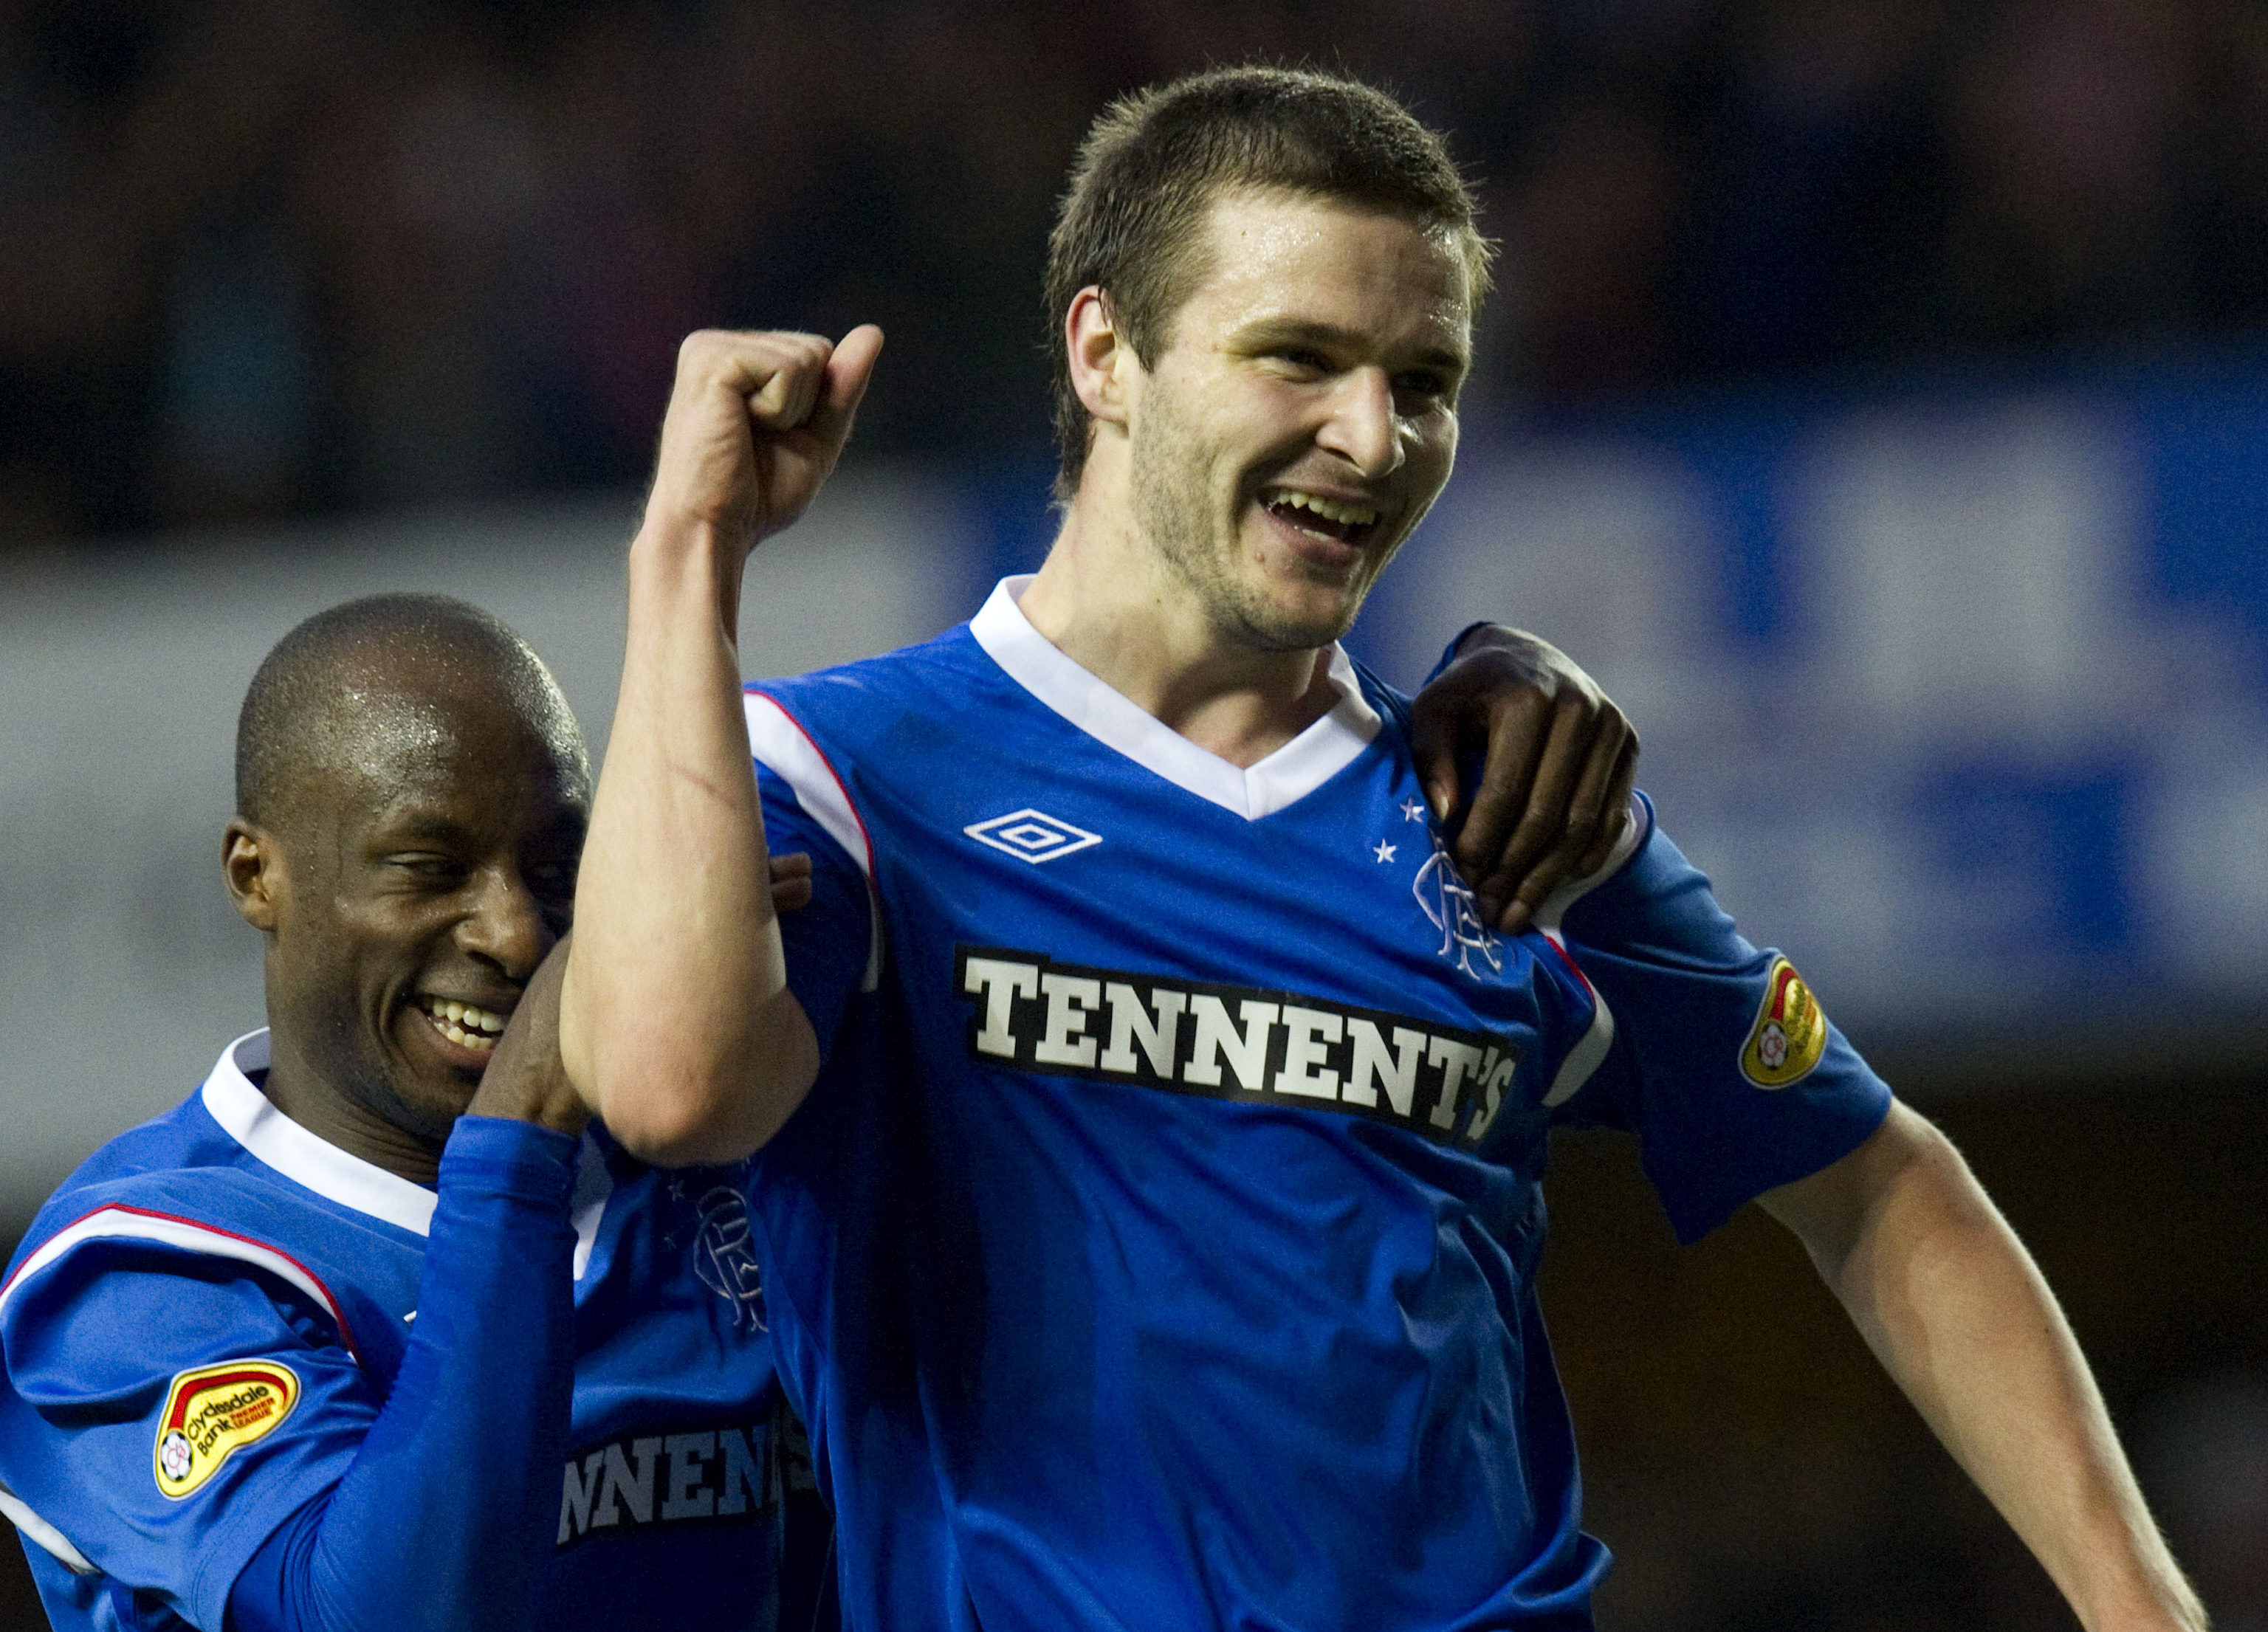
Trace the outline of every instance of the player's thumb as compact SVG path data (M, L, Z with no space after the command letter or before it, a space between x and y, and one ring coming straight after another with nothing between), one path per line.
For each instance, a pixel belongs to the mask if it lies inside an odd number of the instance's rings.
M848 435L857 410L867 389L884 342L882 329L868 323L854 328L836 345L828 362L821 398L812 417L811 429L828 444L839 445Z

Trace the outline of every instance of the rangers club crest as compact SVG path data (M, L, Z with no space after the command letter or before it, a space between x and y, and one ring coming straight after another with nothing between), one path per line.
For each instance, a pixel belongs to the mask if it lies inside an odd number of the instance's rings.
M701 1221L692 1246L694 1268L701 1282L733 1306L735 1327L745 1321L755 1331L767 1330L763 1312L762 1273L753 1248L752 1227L745 1198L738 1186L718 1184L690 1198L677 1183L672 1184L680 1200L689 1200Z
M1501 974L1503 965L1500 943L1481 917L1476 896L1458 874L1454 864L1436 840L1432 855L1413 880L1413 893L1429 921L1441 935L1439 956L1455 958L1460 970L1479 979L1483 973L1473 965L1476 955L1484 962L1490 974Z

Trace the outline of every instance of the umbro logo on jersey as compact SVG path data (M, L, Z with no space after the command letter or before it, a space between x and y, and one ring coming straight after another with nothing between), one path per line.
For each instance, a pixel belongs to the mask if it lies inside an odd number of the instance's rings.
M974 1004L967 1046L978 1061L1035 1073L1123 1081L1200 1097L1336 1111L1400 1127L1438 1143L1479 1143L1507 1097L1522 1051L1507 1038L1286 992L1182 981L1058 963L1034 952L964 946L956 949L956 986Z
M1101 836L1030 807L966 827L963 834L990 847L1037 865L1101 843Z

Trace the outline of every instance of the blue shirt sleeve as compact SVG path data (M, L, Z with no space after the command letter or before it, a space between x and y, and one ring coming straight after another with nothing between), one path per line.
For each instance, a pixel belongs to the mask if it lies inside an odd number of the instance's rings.
M1813 1173L1856 1148L1888 1114L1891 1092L1830 1023L1791 962L1775 951L1751 946L1713 899L1708 880L1653 823L1647 804L1648 833L1627 864L1567 909L1561 927L1569 952L1612 1013L1615 1040L1598 1071L1559 1113L1564 1123L1618 1127L1639 1136L1643 1164L1681 1241L1705 1236L1755 1195Z
M859 865L801 805L787 782L759 761L756 769L768 847L774 856L806 852L813 857L813 901L805 908L781 915L788 983L813 1027L824 1060L829 1055L853 996L864 986L878 930L866 878Z
M298 1606L289 1617L239 1622L264 1632L276 1628L512 1628L523 1618L534 1571L548 1555L556 1495L555 1470L564 1455L573 1360L571 1231L567 1217L576 1141L525 1123L461 1118L445 1154L419 1291L418 1319L389 1389L366 1377L322 1298L247 1257L195 1251L200 1225L184 1219L180 1243L110 1239L78 1245L9 1303L5 1320L9 1472L34 1511L62 1522L87 1563L123 1590L156 1600L195 1628L221 1628L249 1560L309 1511L324 1515L297 1578L271 1584L265 1596Z
M273 1528L343 1474L382 1403L317 1298L245 1261L152 1240L103 1239L82 1243L11 1298L1 1327L10 1383L5 1424L9 1484L41 1518L56 1525L91 1568L154 1598L195 1626L217 1627L230 1582Z
M229 1632L375 1632L408 1626L502 1629L526 1624L537 1575L550 1554L556 1492L550 1471L562 1465L569 1436L573 1366L572 1233L567 1217L578 1142L525 1122L460 1117L446 1150L419 1293L418 1320L390 1393L337 1483L279 1528L239 1576L228 1602Z

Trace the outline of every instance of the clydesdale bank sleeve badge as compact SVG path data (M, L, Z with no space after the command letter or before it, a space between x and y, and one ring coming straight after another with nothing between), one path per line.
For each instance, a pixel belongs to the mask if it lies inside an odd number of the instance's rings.
M1741 1069L1749 1080L1762 1089L1778 1089L1793 1084L1811 1071L1822 1056L1829 1032L1824 1014L1806 983L1786 957L1775 958L1768 973L1765 994L1741 1054Z
M174 1378L160 1418L154 1455L158 1488L166 1497L180 1500L202 1487L234 1451L269 1435L290 1415L302 1391L295 1373L283 1364L260 1359L240 1359L184 1371Z

